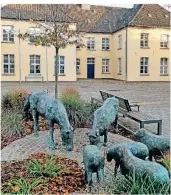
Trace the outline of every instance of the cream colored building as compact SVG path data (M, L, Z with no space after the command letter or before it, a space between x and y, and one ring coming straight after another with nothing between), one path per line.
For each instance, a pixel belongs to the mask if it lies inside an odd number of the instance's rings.
M65 21L69 22L74 28L77 28L84 33L83 41L87 47L80 48L73 45L59 51L59 81L75 81L82 78L106 78L130 81L169 81L170 63L170 15L168 11L158 5L136 5L131 9L97 6L81 4L77 5L63 5L68 11L65 17ZM26 41L20 40L17 36L18 33L25 32L32 28L40 30L29 21L30 15L36 7L33 5L19 5L11 4L2 8L1 24L2 28L1 45L1 74L2 81L54 81L55 48L51 47L34 46L32 42L32 35L30 32L30 41ZM18 18L20 15L20 21Z

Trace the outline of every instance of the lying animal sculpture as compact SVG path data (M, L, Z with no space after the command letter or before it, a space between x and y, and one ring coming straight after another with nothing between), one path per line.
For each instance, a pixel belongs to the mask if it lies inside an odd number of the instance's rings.
M118 149L118 152L121 157L120 160L120 165L121 173L126 176L127 175L128 175L131 173L135 173L135 175L138 175L142 177L150 177L151 181L155 181L158 182L159 186L161 183L162 185L169 184L169 175L167 169L160 164L155 162L147 161L145 161L141 159L134 156L130 150L124 147Z
M100 182L104 180L104 154L99 150L97 146L93 145L86 145L83 152L83 161L85 169L85 180L88 185L92 185L92 173L94 173L94 171L97 175L97 179L99 183Z
M106 152L107 161L110 162L111 162L113 158L115 161L115 177L117 173L117 169L119 168L120 163L120 159L121 157L118 152L118 149L124 147L130 150L134 156L139 157L137 158L144 159L142 160L148 159L149 153L149 151L146 145L142 143L136 142L123 142L118 144L117 144L109 148Z
M36 92L29 95L25 102L24 109L24 111L29 111L27 110L31 109L32 115L34 122L34 132L35 136L38 136L38 121L39 115L43 116L44 117L48 120L50 128L50 147L51 149L55 149L54 136L53 137L54 129L54 123L57 123L60 127L60 131L63 145L67 148L65 149L69 151L73 150L73 129L70 124L68 118L65 108L61 102L60 101L49 96L46 93L42 92Z
M118 114L119 104L118 100L114 97L113 97L106 99L101 107L97 109L94 113L93 124L92 130L89 135L90 144L96 145L99 141L100 140L100 136L104 136L104 146L108 145L107 144L107 140L108 130L111 124L114 125L115 133L119 132L118 131Z
M157 153L160 153L160 151L164 151L170 149L170 143L169 138L159 135L156 135L149 132L145 129L141 128L143 129L140 129L134 133L135 137L141 142L143 143L148 147L149 151L149 158L152 162L152 156Z

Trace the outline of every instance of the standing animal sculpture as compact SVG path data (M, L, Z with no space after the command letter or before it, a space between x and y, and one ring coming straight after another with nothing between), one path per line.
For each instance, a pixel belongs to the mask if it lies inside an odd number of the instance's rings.
M99 149L97 146L93 145L86 145L83 152L83 161L85 169L85 180L88 185L92 185L92 173L96 172L95 173L97 174L97 178L98 182L100 182L104 180L104 159L105 161L104 155Z
M138 175L142 177L150 177L151 180L157 182L160 186L160 184L162 185L169 184L169 175L167 169L160 164L158 163L149 161L145 161L141 159L134 156L130 150L124 147L120 148L119 147L118 152L119 156L121 156L120 161L120 165L121 173L126 176L127 175L128 175L131 173L135 173L135 175Z
M121 157L118 152L118 149L124 147L130 150L134 156L139 157L137 158L144 159L142 160L148 159L149 155L149 151L146 145L142 143L136 142L123 142L121 143L120 143L110 147L106 152L107 161L110 162L111 162L113 158L115 161L115 177L117 173L117 169L119 168L120 164L120 159Z
M97 109L94 113L93 124L92 130L89 135L90 144L96 145L100 140L100 136L104 136L104 144L102 144L106 147L108 139L107 141L108 130L111 124L114 125L115 133L119 132L118 131L118 114L119 104L118 100L114 97L113 97L106 99L101 107Z
M54 130L54 123L57 123L60 127L60 131L63 145L66 147L66 150L71 151L73 150L73 129L70 124L68 118L65 108L61 102L60 101L49 96L46 93L42 92L37 92L30 94L26 100L24 106L24 111L29 111L27 110L31 109L32 115L34 122L34 135L38 137L38 121L39 115L43 116L44 117L48 120L50 128L50 148L54 150L55 149L56 149L54 141L54 134L53 136Z
M160 151L164 151L170 149L170 142L169 138L159 135L156 135L149 132L145 129L141 128L143 129L140 129L134 133L135 137L141 142L143 143L148 147L149 151L149 158L152 162L152 156L154 156L154 154L160 154Z

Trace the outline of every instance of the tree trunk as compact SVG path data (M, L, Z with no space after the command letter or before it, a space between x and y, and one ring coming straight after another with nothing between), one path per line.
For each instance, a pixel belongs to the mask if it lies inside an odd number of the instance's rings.
M56 52L56 56L55 67L55 97L57 100L58 96L58 56L59 48L57 47L55 47Z

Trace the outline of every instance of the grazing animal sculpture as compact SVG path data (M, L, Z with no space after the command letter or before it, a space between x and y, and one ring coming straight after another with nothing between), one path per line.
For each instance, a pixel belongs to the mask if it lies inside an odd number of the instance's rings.
M111 124L114 125L115 133L119 132L118 131L118 114L119 104L118 100L114 97L113 97L106 99L101 107L97 109L94 113L93 124L92 130L89 135L90 144L96 145L100 140L100 136L104 136L104 144L102 145L106 146L107 144L107 140L108 130Z
M134 173L137 175L144 177L148 176L153 181L154 181L158 182L159 186L160 184L162 185L169 184L170 181L169 176L167 169L160 164L155 162L147 161L145 161L141 159L134 156L130 150L124 147L122 147L118 149L118 152L121 157L120 160L120 165L121 173L126 176L127 175L131 174L129 173Z
M148 159L149 153L148 147L145 144L137 142L121 142L123 143L119 143L110 147L106 152L107 161L110 162L111 162L113 158L115 161L115 177L117 173L117 169L119 168L120 164L120 160L121 156L119 155L118 150L120 148L125 147L131 151L133 155L139 158L144 160L147 159Z
M94 145L86 145L83 152L83 161L85 169L85 180L88 185L92 185L92 173L94 173L94 171L97 175L97 180L100 182L104 180L104 154L100 151L98 147Z
M27 110L31 109L32 115L34 122L34 132L35 136L38 136L38 121L39 115L43 116L44 117L48 120L50 128L50 148L52 149L56 149L54 141L54 134L53 136L54 130L54 123L57 123L60 127L61 136L63 145L66 147L66 150L71 151L73 150L73 129L70 124L68 118L65 108L61 102L57 99L55 99L47 95L46 93L42 92L36 92L31 94L30 94L26 100L24 106L24 111L29 111Z
M143 129L140 129L134 133L135 137L141 142L143 143L148 147L149 151L149 158L152 162L152 156L155 154L160 154L160 151L164 151L170 149L170 142L169 138L159 135L156 135L149 132L145 129L141 128Z

